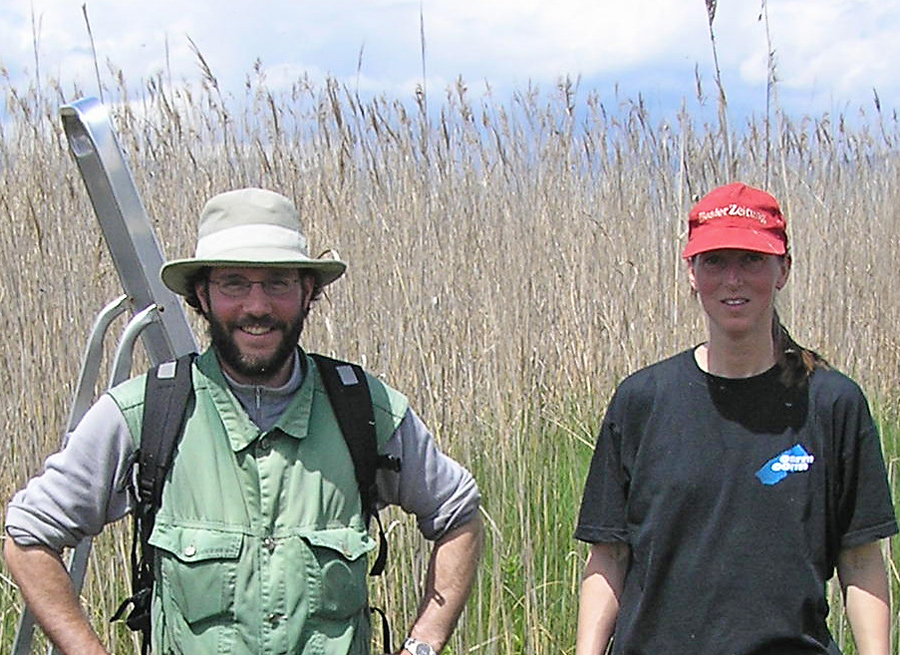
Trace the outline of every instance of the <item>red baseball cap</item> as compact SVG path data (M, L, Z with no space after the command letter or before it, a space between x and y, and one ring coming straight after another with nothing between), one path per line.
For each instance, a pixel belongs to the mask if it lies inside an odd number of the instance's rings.
M688 242L682 256L687 259L699 253L721 249L741 249L783 256L787 251L786 221L775 198L767 192L739 183L733 183L715 189L702 198L691 210L689 216Z

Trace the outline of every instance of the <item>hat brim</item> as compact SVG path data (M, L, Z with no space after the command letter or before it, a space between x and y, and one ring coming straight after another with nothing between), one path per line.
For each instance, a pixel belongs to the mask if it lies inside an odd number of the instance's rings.
M682 257L688 259L700 253L723 249L730 249L745 250L774 255L785 255L787 250L785 242L769 232L741 227L718 226L712 227L708 226L704 229L697 229L691 236L683 252Z
M160 277L165 286L177 294L185 297L192 293L191 282L197 272L204 268L211 267L219 268L224 267L281 268L302 269L314 272L323 286L330 284L343 275L347 266L345 262L335 259L305 259L273 260L265 261L241 259L202 259L191 258L170 261L164 264L160 271Z

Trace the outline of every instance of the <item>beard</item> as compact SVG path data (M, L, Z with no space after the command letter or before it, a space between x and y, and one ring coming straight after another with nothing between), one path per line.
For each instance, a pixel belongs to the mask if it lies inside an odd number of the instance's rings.
M300 313L297 318L289 323L276 320L270 316L258 318L247 318L239 322L226 324L211 313L208 316L208 332L212 343L221 360L236 372L245 377L263 382L275 375L292 356L298 344L304 325L305 313ZM256 356L242 352L231 335L235 330L251 325L268 327L282 332L282 339L273 353L268 356Z

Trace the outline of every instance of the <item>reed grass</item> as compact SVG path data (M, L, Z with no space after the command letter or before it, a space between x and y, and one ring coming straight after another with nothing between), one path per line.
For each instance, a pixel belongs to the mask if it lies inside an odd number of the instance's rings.
M722 145L722 124L703 123L700 101L688 99L676 116L652 116L641 101L612 99L564 80L552 88L525 87L506 102L458 82L426 105L385 96L365 98L335 80L298 79L288 90L269 89L261 66L248 73L244 96L227 96L206 64L200 80L171 87L161 76L130 85L121 70L109 70L115 83L103 91L136 183L168 256L187 256L193 247L196 212L211 194L245 185L267 186L295 198L314 250L335 246L351 268L314 311L302 342L311 349L359 360L408 395L446 450L473 470L483 491L487 538L485 564L449 652L538 655L573 652L578 583L586 549L570 538L599 419L615 384L631 371L703 340L702 316L691 298L679 253L690 199L733 177L758 185L766 178L790 217L794 271L778 304L797 341L812 345L861 383L875 405L896 498L900 463L900 333L893 324L898 298L900 127L896 116L861 110L858 115L781 116L770 141L767 122L748 117ZM96 311L119 292L116 276L57 119L59 105L85 94L50 81L24 89L2 77L6 116L0 127L0 324L8 338L0 357L5 448L0 449L0 498L9 498L59 445L82 347ZM428 551L409 519L394 511L388 513L392 559L386 576L372 584L375 602L386 607L397 635L413 617ZM98 538L82 599L102 636L126 653L131 636L105 623L127 587L127 524ZM5 572L0 569L0 652L8 652L21 603ZM900 585L896 544L890 560L895 613ZM835 632L849 643L842 617L834 612Z

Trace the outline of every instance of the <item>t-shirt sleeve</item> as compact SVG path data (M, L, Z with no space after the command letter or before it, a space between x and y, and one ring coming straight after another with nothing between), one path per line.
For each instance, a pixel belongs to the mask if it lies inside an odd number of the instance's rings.
M62 450L46 459L43 472L29 481L25 487L14 495L6 510L5 531L19 545L43 545L57 551L77 545L84 537L97 535L106 524L122 517L129 511L128 475L134 447L131 435L121 412L111 396L103 395L91 408L67 438Z
M840 545L842 549L854 547L894 535L898 530L878 431L871 415L867 401L856 385L852 390L844 392L836 401L834 414L835 432L840 435L838 468L840 484L837 495L837 509L840 528Z
M466 468L442 452L438 448L433 436L421 420L411 409L408 409L396 431L385 445L385 454L399 459L401 463L400 471L379 470L376 476L380 503L399 505L403 510L416 516L419 528L425 538L432 540L438 539L451 530L471 520L479 510L480 494L474 478Z
M627 480L622 463L622 428L621 413L622 401L620 389L611 401L600 429L586 482L575 534L576 539L590 543L603 542L628 542L626 520Z

